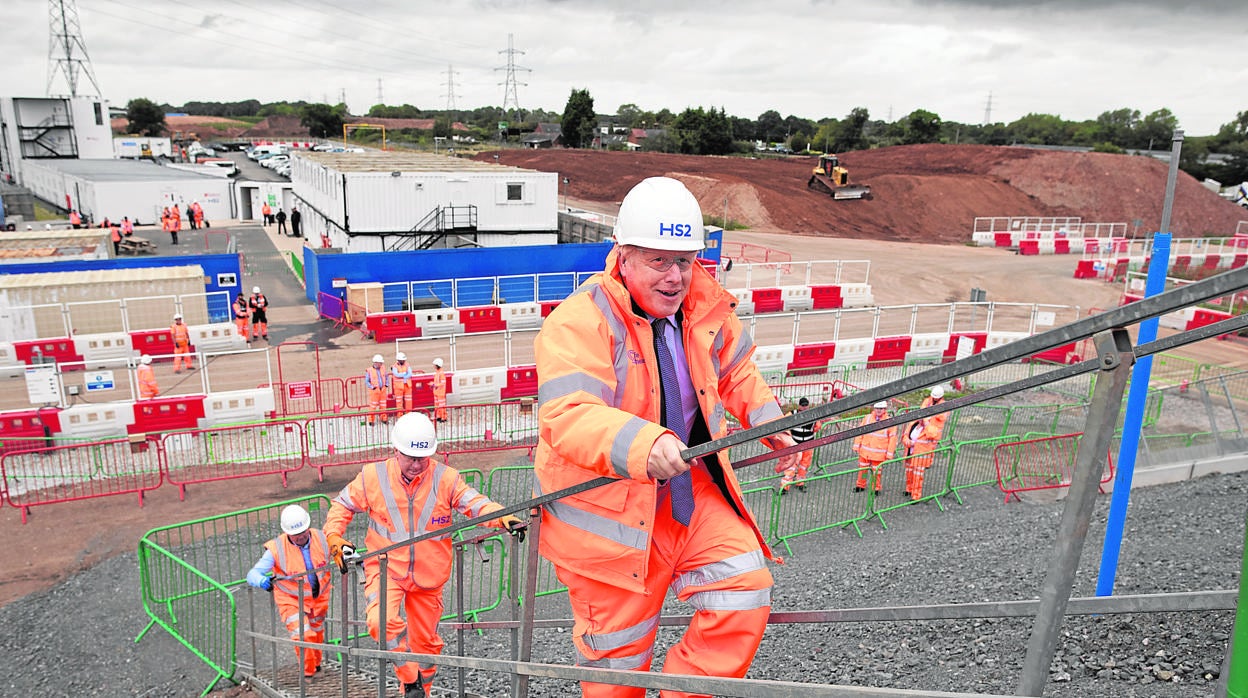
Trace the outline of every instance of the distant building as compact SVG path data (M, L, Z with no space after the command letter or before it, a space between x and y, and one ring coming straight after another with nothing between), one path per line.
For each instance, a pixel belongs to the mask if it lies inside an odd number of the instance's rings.
M559 147L563 146L562 137L562 126L558 123L539 123L536 129L522 138L523 147L535 149Z
M107 159L115 156L107 102L93 97L56 97L38 98L0 97L0 177L9 183L24 184L23 163L37 161L79 159ZM62 205L64 201L53 201L53 205Z

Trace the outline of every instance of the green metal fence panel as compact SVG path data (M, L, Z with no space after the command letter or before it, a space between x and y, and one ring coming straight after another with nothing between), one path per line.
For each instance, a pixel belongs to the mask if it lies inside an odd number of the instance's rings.
M958 493L962 489L985 485L992 485L996 483L996 473L993 452L997 445L1019 440L1017 435L1006 435L983 439L957 443L949 476L947 489L961 504L961 499Z
M970 442L1002 436L1009 421L1010 407L1001 405L975 404L951 411L943 437L956 442Z
M873 516L878 519L882 527L887 528L883 513L910 506L921 505L934 501L943 512L943 504L939 501L939 497L950 493L949 482L955 455L955 447L944 447L932 451L932 461L925 474L922 491L918 500L912 499L905 471L910 457L904 457L888 461L881 465L882 491L873 495L871 510Z
M464 616L467 621L476 621L486 614L502 606L507 586L508 566L507 540L511 536L501 533L469 546L461 558L465 567L462 571ZM455 581L461 574L453 571L451 581L443 587L444 614L440 620L452 620L458 618L458 611L456 607L457 587ZM474 535L478 532L470 529L457 535Z
M771 495L775 501L771 528L774 539L792 554L789 541L799 536L835 528L852 527L861 536L859 523L870 516L870 492L854 492L854 482L857 472L856 468L817 475L807 478L807 490L782 496L774 488Z
M1153 357L1150 379L1150 385L1160 387L1179 385L1184 382L1192 382L1198 379L1201 371L1201 366L1198 362L1191 359L1163 353Z

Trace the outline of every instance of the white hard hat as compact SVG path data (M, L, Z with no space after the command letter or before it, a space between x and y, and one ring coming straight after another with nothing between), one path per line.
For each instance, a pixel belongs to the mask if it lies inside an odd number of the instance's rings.
M615 241L621 245L632 245L661 250L682 251L697 251L705 248L702 212L696 199L682 182L668 177L652 177L643 180L631 189L622 202L614 230Z
M443 366L443 360L439 357L440 358L435 358L432 363L435 367L439 367L439 368Z
M931 389L930 394L933 399L940 399L944 397L945 392L943 386L936 386Z
M144 353L140 358L140 362L144 365L150 365L152 362L152 357Z
M414 457L427 457L436 451L438 442L436 437L434 425L425 414L417 412L411 412L400 417L396 422L391 433L391 442L395 449L406 455Z
M396 361L406 361L407 358L405 352L397 352L395 357Z
M384 357L379 354L375 354L372 358L372 363L384 363Z
M183 315L180 313L176 313L173 317L174 320L179 320L183 319Z
M874 404L873 409L887 409L889 405L887 401L881 401Z
M253 294L257 294L261 292L261 290L259 286L253 286L252 291Z
M306 531L310 526L310 517L307 511L301 506L292 504L283 509L280 516L281 527L284 533L291 535L295 535Z

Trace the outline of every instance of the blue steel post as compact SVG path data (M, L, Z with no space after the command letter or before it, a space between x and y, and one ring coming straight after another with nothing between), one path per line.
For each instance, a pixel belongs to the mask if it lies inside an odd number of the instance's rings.
M1133 369L1109 514L1107 522L1096 592L1098 596L1110 596L1113 592L1140 436L1143 425L1149 383L1151 376L1152 356L1147 356L1137 361ZM1175 130L1160 231L1154 234L1144 297L1157 295L1165 291L1165 280L1169 265L1171 235L1169 225L1183 135L1182 130ZM1157 338L1158 318L1151 318L1141 323L1136 344L1152 342Z

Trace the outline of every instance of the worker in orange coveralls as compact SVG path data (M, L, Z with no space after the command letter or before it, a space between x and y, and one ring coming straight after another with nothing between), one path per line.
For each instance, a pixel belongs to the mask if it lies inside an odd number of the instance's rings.
M724 451L688 462L679 457L685 448L727 435L729 413L749 428L781 417L781 408L751 357L756 347L734 312L735 301L695 259L705 245L702 212L692 193L676 178L654 177L641 181L624 198L614 230L615 244L604 267L548 316L534 344L540 399L539 440L535 456L536 494L552 493L604 475L616 481L543 506L540 553L552 562L560 581L567 586L574 619L572 638L579 666L649 671L660 614L669 589L695 612L681 639L666 651L663 672L722 677L744 677L758 649L770 611L773 580L766 562L772 555ZM646 689L584 681L584 697L642 698ZM793 445L792 437L782 431L764 440L773 450ZM663 691L666 697L686 694Z
M283 535L264 543L265 553L247 575L246 579L251 586L272 592L279 615L289 632L290 640L319 643L324 642L324 626L329 603L332 580L328 569L329 547L325 533L321 530L312 528L309 514L303 507L293 504L282 509L280 520ZM321 670L322 650L295 648L296 654L301 658L304 675L310 677ZM299 599L299 575L303 575L303 608L301 617ZM316 574L308 571L318 568L326 568Z
M803 450L796 464L782 470L779 462L776 467L778 471L784 473L780 483L781 495L785 495L791 485L795 484L800 491L806 491L806 477L813 458L814 449ZM799 444L813 440L823 423L819 421L813 421L791 428L790 433L794 441ZM803 396L798 402L796 413L804 412L810 408L810 400Z
M502 507L467 484L458 470L431 458L438 446L433 424L424 413L415 412L399 417L390 435L395 454L386 461L369 464L333 498L324 528L330 548L331 559L346 571L347 558L355 554L355 547L341 536L356 514L365 514L370 519L365 540L366 548L372 552L451 525L453 512L471 518L497 511ZM452 540L447 534L387 552L385 650L438 655L445 644L436 631L443 610L443 587L450 576L452 565ZM439 667L414 661L395 662L395 674L403 686L403 698L423 698L429 695ZM379 558L373 555L364 561L366 621L370 636L380 639L381 577ZM527 522L513 515L504 515L489 522L490 526L506 529L522 541Z
M369 398L367 420L368 425L373 426L378 416L382 411L391 392L390 374L384 369L384 358L379 354L375 354L372 358L372 364L366 369L365 380ZM384 414L381 421L386 421Z
M139 391L139 397L142 399L148 399L157 397L159 393L159 389L152 366L152 357L144 353L140 359L140 364L136 370L136 375Z
M390 371L391 385L395 401L395 406L398 416L405 414L412 409L412 382L413 372L411 367L407 362L407 358L404 352L396 352L395 364L391 366Z
M434 417L437 422L447 422L446 395L446 386L445 373L443 370L443 360L440 358L436 358L432 361L435 368L433 376L433 383L432 388L434 407Z
M870 472L873 480L875 493L879 494L881 490L882 463L892 457L896 449L898 437L898 428L894 426L857 436L853 441L853 451L859 455L859 467L854 492L864 491L867 486L867 473ZM865 416L860 426L870 425L888 418L888 402L882 401L875 404L872 411Z
M172 325L170 329L174 348L174 374L181 373L183 362L188 370L194 370L190 349L190 340L189 329L183 322L182 313L174 314Z
M907 426L902 437L902 443L906 450L906 490L903 494L916 501L922 497L925 472L933 462L933 452L939 443L949 413L945 412L919 420ZM944 402L944 389L940 385L932 388L929 396L922 401L921 409Z
M250 333L249 329L251 321L251 309L248 300L244 294L240 291L234 303L233 308L237 330L240 335L250 344Z

